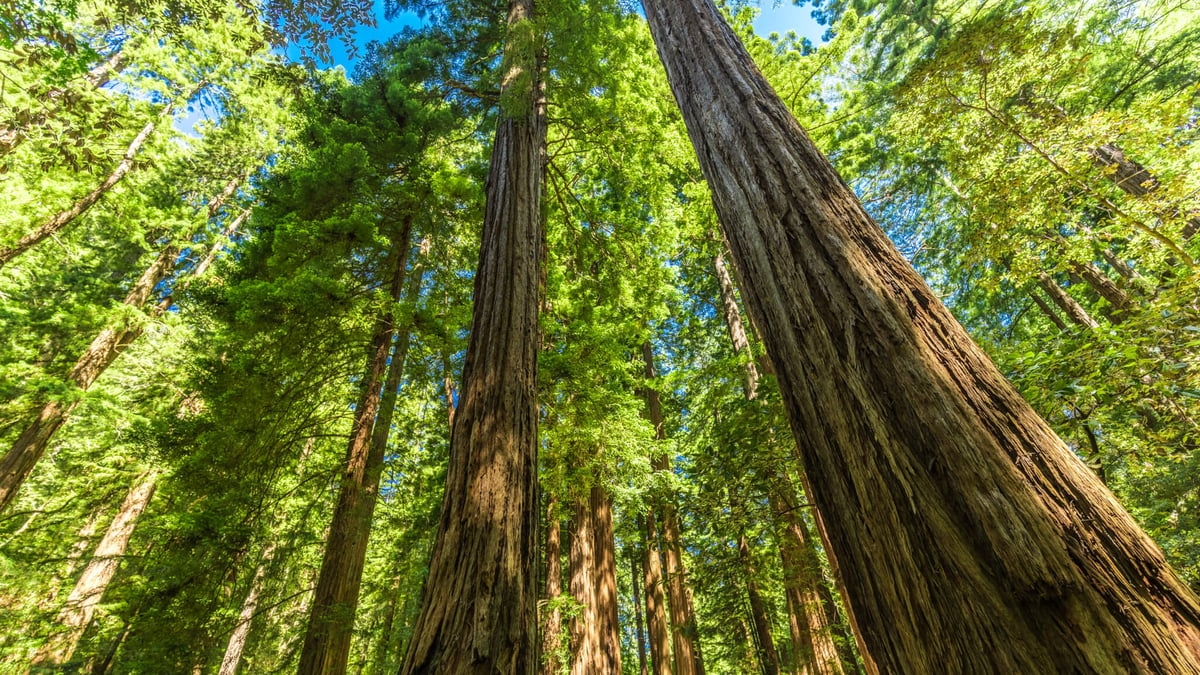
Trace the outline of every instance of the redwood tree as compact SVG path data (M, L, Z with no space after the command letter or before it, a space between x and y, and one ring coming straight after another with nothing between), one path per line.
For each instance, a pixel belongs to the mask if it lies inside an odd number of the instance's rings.
M1193 672L1200 668L1200 603L1168 567L1161 553L1099 481L1018 395L878 227L763 78L711 0L643 0L648 21L741 274L748 308L763 337L818 506L873 667L884 672Z
M458 405L454 417L445 494L421 610L401 673L534 673L536 666L536 610L537 501L536 492L537 426L536 374L541 223L540 205L546 128L543 95L539 74L540 43L532 0L513 0L509 5L501 107L488 178L480 258L475 279L473 316Z

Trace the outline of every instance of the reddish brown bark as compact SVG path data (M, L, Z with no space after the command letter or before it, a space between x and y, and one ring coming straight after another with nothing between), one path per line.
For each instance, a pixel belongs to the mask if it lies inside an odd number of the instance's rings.
M536 388L542 169L545 143L545 103L539 80L538 43L531 0L514 0L510 3L502 96L507 105L498 124L489 172L480 261L475 280L473 320L452 434L444 500L421 611L401 673L506 673L526 675L536 672L536 603L537 513L536 484L538 414Z
M251 624L257 612L259 600L265 580L265 573L274 556L275 544L271 543L263 552L262 560L257 566L248 591L239 614L238 620L231 634L219 668L218 675L236 675L249 635Z
M345 672L348 661L363 568L391 421L409 343L409 328L403 330L393 349L391 344L396 333L392 306L387 306L376 321L362 383L363 389L357 405L346 453L346 465L340 481L338 499L330 526L321 568L314 594L298 672L316 674ZM386 287L393 303L401 298L411 231L410 220L394 239L385 266L388 276ZM418 283L411 286L419 290L419 276L415 276ZM392 352L390 368L388 364L388 351ZM388 374L381 392L385 369Z
M643 558L646 610L652 670L655 675L671 675L670 630L667 618L666 602L663 585L663 572L656 528L655 516L652 510L645 515L645 530L646 542Z
M542 644L542 675L558 675L560 668L558 657L562 627L562 613L556 603L562 592L561 545L561 533L558 496L552 496L548 501L546 518L547 525L546 558L546 599L551 608L545 614L543 621Z
M1099 325L1074 298L1069 295L1055 280L1046 273L1037 273L1037 280L1050 298L1068 317L1074 324L1088 328L1095 328Z
M601 487L595 486L575 499L573 511L573 534L570 551L570 593L581 608L580 614L571 622L571 675L620 675L619 629L617 625L616 586L610 499Z
M901 673L982 672L1189 672L1200 670L1200 601L1175 577L1160 552L1092 473L1023 401L875 224L770 88L710 0L644 0L646 14L743 280L743 295L767 346L810 483L864 640L879 671Z
M780 671L779 659L771 631L770 620L755 577L756 573L752 554L745 533L739 533L737 545L745 583L755 633L757 654L761 670L766 675L779 675Z

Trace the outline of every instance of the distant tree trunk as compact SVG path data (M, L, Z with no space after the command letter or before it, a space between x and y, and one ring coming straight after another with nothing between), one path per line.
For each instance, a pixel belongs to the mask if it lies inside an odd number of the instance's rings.
M1045 316L1061 331L1067 330L1067 324L1061 319L1050 305L1039 295L1033 290L1029 290L1029 296Z
M151 472L140 476L98 545L94 555L77 582L57 620L66 630L53 635L36 654L32 662L33 666L46 668L63 665L71 658L80 638L90 623L98 606L124 555L139 518L148 505L155 491L157 476Z
M548 603L555 603L562 596L561 535L560 518L558 513L559 503L558 497L552 495L548 501L546 516L547 527L546 558L545 568L546 572L546 599ZM541 653L543 660L541 671L542 675L558 675L560 666L558 659L562 625L562 616L561 611L556 604L552 604L544 616Z
M704 668L698 640L698 633L690 587L687 582L685 568L682 557L677 513L672 499L662 499L659 504L663 522L663 540L665 556L675 663L675 675L704 675ZM657 440L666 439L660 397L656 390L648 386L643 392L647 402L647 415L655 430ZM646 342L642 345L645 377L648 381L657 376L650 343ZM670 471L670 460L664 455L660 454L652 458L652 468L656 471Z
M346 467L341 479L338 499L330 527L300 659L299 672L305 674L342 673L347 667L363 570L391 423L410 340L411 326L407 326L397 334L392 307L387 307L376 321L363 379L363 390L357 406L346 454ZM392 303L401 299L411 233L411 218L393 240L385 267L388 278L386 284ZM417 268L406 295L410 303L415 301L420 285L420 272ZM387 374L381 395L380 387L386 368Z
M1113 143L1106 143L1088 152L1098 166L1113 169L1104 174L1107 179L1127 194L1134 196L1144 196L1156 191L1161 187L1160 180L1141 164L1128 158L1120 147ZM1176 207L1158 215L1165 218L1186 218L1181 234L1185 240L1191 239L1200 229L1200 215L1191 212L1184 217Z
M0 267L2 267L46 238L60 232L99 201L102 197L125 177L133 167L136 156L152 135L158 125L169 119L173 113L176 103L172 102L152 121L146 124L127 147L122 158L106 178L88 193L76 201L69 207L37 225L29 232L12 245L7 247L0 247Z
M666 602L663 586L663 573L654 513L652 509L645 515L645 527L646 545L644 549L643 560L647 623L648 627L652 670L655 675L672 675L670 645L670 631L667 619Z
M1111 304L1116 311L1113 316L1113 322L1118 323L1123 320L1124 314L1134 308L1134 302L1127 293L1094 264L1089 262L1072 264L1072 268L1090 287Z
M737 545L748 598L756 637L758 657L764 675L779 675L780 670L779 660L771 631L771 623L755 577L756 573L748 540L743 532L739 534Z
M51 609L61 590L63 580L73 577L90 544L103 508L97 508L92 511L84 525L78 532L76 536L77 540L67 558L67 565L61 574L56 574L50 585L51 589L44 600L39 605L41 609L47 610Z
M1039 272L1036 277L1039 283L1051 299L1068 317L1074 324L1088 328L1097 328L1099 324L1087 313L1085 309L1060 286L1054 279L1044 272Z
M598 626L597 663L588 673L621 675L620 627L618 616L617 572L612 498L602 486L592 486L590 498L593 520L595 576L596 589L595 593L596 615Z
M575 496L572 514L572 533L569 554L569 590L572 597L579 605L578 615L572 619L570 626L571 658L571 675L588 675L600 661L598 657L600 624L597 611L596 592L595 535L593 527L593 515L589 493Z
M646 639L641 600L641 594L639 587L643 581L643 575L639 574L638 556L635 548L629 547L630 576L635 616L635 626L636 644L638 656L638 672L642 675L648 675L648 668L646 656ZM637 530L641 530L641 518L639 517Z
M536 484L538 407L536 393L541 188L546 129L544 91L540 83L539 42L532 0L512 0L509 6L502 98L503 102L489 172L480 261L475 279L473 320L451 440L445 494L421 610L401 673L501 673L531 675L537 669L535 563L538 549Z
M570 590L572 597L583 606L581 613L571 624L572 661L571 668L572 675L620 675L620 630L617 622L615 552L610 498L601 486L592 486L587 494L576 497L573 513L574 530L570 551Z
M1017 394L885 236L775 95L710 0L644 0L645 12L743 280L744 298L762 333L806 468L812 491L869 652L880 671L889 673L1194 672L1200 669L1200 602L1169 569L1161 553L1090 471Z
M256 568L250 587L239 614L238 620L228 642L218 673L222 675L236 675L249 634L251 624L256 614L259 600L265 580L265 573L273 558L276 544L270 543L263 552L262 560Z
M789 608L789 624L793 647L793 658L802 669L812 675L841 675L841 667L818 590L821 584L820 570L811 541L803 535L802 523L795 498L790 495L792 483L785 470L779 470L768 477L768 482L785 492L783 499L790 505L783 507L774 490L768 490L768 497L777 516L787 523L780 547L785 589ZM726 323L735 352L743 359L745 374L744 392L748 400L755 400L759 377L750 354L749 341L735 297L733 282L722 256L718 255L714 262L717 273Z

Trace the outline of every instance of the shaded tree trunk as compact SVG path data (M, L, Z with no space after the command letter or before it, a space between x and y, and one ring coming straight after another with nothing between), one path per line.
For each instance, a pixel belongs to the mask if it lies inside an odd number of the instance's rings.
M1029 290L1029 296L1044 315L1060 330L1067 330L1067 324L1061 319L1050 305L1039 295L1034 290Z
M617 615L615 549L610 498L601 486L592 486L586 495L579 496L575 501L573 518L574 528L570 552L570 594L582 607L581 614L571 622L572 661L571 668L572 675L619 675L621 671L620 660L620 637Z
M536 391L542 169L545 143L545 103L540 78L539 49L531 0L512 0L509 6L503 96L506 105L498 124L488 179L480 261L475 279L473 320L452 432L445 495L421 610L401 673L506 673L526 675L536 672L536 604L538 593L534 568L538 549L536 481L538 413Z
M561 547L561 526L558 512L559 500L557 496L551 496L548 503L546 516L547 520L546 565L546 600L550 603L554 603L560 598L562 590ZM545 614L542 637L542 675L558 675L560 667L558 659L562 625L562 613L556 604Z
M263 553L263 558L256 568L250 587L239 614L238 620L231 634L219 668L218 675L236 675L249 634L252 621L256 614L259 600L265 581L265 573L273 558L276 544L272 543L267 546Z
M1192 672L1200 669L1200 603L1167 566L1162 554L1089 470L1017 394L875 224L776 96L710 0L644 0L646 14L743 280L744 295L774 364L785 405L816 501L869 654L881 672L913 674L955 672Z
M648 675L648 666L646 656L646 639L641 600L640 584L643 583L643 575L640 574L637 551L633 547L629 549L630 577L635 617L635 625L636 645L638 656L638 672L642 675ZM639 517L637 531L641 530L641 518Z
M1104 174L1106 179L1131 196L1145 196L1158 190L1161 186L1160 181L1147 169L1139 163L1128 158L1120 147L1112 143L1106 143L1088 152L1098 166L1112 169ZM1177 209L1173 207L1158 215L1166 219L1185 218L1181 234L1185 240L1191 239L1200 229L1200 215L1190 213L1185 216Z
M60 666L71 658L80 638L89 624L124 556L138 520L148 505L155 491L157 475L149 473L141 476L127 495L120 509L101 540L91 560L78 580L56 621L66 629L53 635L34 657L32 665L36 667Z
M313 600L299 667L299 673L341 673L347 667L363 570L391 423L410 340L411 326L407 326L397 334L392 307L388 306L376 321L363 381L363 390L357 406L346 454L346 461ZM392 303L401 299L411 233L410 219L393 240L385 269L389 275L387 286ZM413 304L420 289L421 274L417 265L405 296ZM386 368L387 372L381 395L380 385Z
M593 549L595 554L596 616L599 627L599 638L597 654L598 662L588 673L610 673L620 675L621 667L620 628L618 614L617 572L612 498L602 486L592 486L590 495L595 543Z
M685 568L682 557L677 513L672 499L661 499L659 505L663 523L663 544L672 633L672 641L675 663L675 675L704 675L704 667L698 641L698 633L690 586L687 582ZM666 439L660 396L656 390L649 386L643 391L647 404L647 415L655 430L657 440ZM645 341L642 346L645 378L653 380L657 375L650 343ZM670 461L663 453L652 458L652 468L656 471L670 471ZM652 523L653 514L649 514L648 523Z
M643 563L647 621L649 637L651 664L654 675L672 675L670 645L670 630L667 618L666 601L663 585L663 572L654 512L652 510L645 515L645 530L646 544L643 550Z
M737 545L743 573L755 632L758 657L761 668L765 675L779 675L780 671L779 660L771 631L770 620L755 577L756 573L748 540L744 533L739 533Z

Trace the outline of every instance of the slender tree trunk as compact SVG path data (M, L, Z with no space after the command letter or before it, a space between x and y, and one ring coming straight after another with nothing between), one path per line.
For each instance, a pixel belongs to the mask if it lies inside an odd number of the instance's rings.
M401 673L503 673L531 675L537 668L536 621L537 586L534 571L538 543L536 483L538 414L536 388L541 228L540 206L545 138L545 101L540 79L539 42L531 0L510 1L502 96L503 104L489 171L480 261L475 280L473 322L452 434L445 495L421 611Z
M749 339L740 318L740 312L737 304L733 281L721 252L714 259L714 266L718 280L720 294L727 327L735 353L743 359L744 374L744 392L747 399L752 400L756 399L759 376L750 349Z
M59 212L37 225L29 232L12 245L7 247L0 247L0 267L2 267L46 238L56 234L65 228L99 201L109 190L120 182L133 167L136 156L158 126L172 116L175 103L171 103L152 121L146 124L127 147L121 159L109 175L88 193L76 201L68 208Z
M1140 283L1144 281L1144 277L1140 274L1130 265L1122 259L1111 249L1107 247L1100 247L1100 254L1121 276L1130 281L1136 283Z
M756 573L748 540L744 533L739 533L738 542L739 559L741 563L756 637L758 657L764 675L779 675L780 670L779 660L771 631L771 623L755 577Z
M1097 328L1099 324L1095 321L1077 301L1073 298L1052 278L1047 274L1042 272L1037 274L1037 280L1050 298L1068 317L1074 324L1088 328Z
M139 518L149 504L156 487L156 474L149 473L140 476L98 545L94 555L77 582L57 620L66 630L53 635L34 657L32 665L36 667L51 667L63 665L71 658L80 638L90 623L100 602L124 555Z
M640 574L637 551L633 547L629 547L630 576L635 616L635 624L636 644L638 656L638 672L642 675L648 675L648 666L646 656L646 639L641 600L641 594L639 587L643 580L643 575ZM639 517L638 530L641 530Z
M344 673L347 667L363 570L391 422L409 344L411 327L405 327L395 341L394 351L391 344L397 333L392 308L388 307L376 321L363 381L363 391L357 406L346 454L346 467L341 479L338 498L326 542L324 557L315 590L298 672L305 674ZM392 248L386 263L390 300L400 301L411 236L410 219L391 243ZM411 283L407 299L412 302L420 284L419 272L414 270L415 283ZM387 373L381 396L380 386L386 368ZM388 351L392 351L390 368L388 364Z
M1141 164L1128 158L1120 147L1112 143L1107 143L1089 151L1095 163L1099 166L1112 169L1104 174L1107 179L1130 196L1144 196L1157 191L1161 186L1159 180ZM1185 240L1191 239L1200 229L1200 215L1188 213L1181 234ZM1172 207L1159 215L1165 219L1183 217L1178 208Z
M744 297L761 330L802 455L812 490L854 609L854 617L879 671L892 673L1193 672L1200 670L1200 602L1169 569L1161 553L1098 480L1018 395L889 241L775 95L710 0L644 0L646 14L744 282Z
M1127 293L1113 282L1105 273L1092 263L1077 263L1072 265L1072 269L1094 290L1112 305L1115 310L1113 319L1114 323L1119 323L1122 319L1123 315L1134 308L1134 302Z
M663 545L665 556L665 569L670 607L673 649L675 660L675 675L704 675L704 668L698 640L698 633L690 586L687 582L685 569L682 557L677 513L672 499L662 499L659 504L663 522ZM658 440L666 439L660 396L656 390L649 386L643 391L647 404L647 415L654 428ZM657 377L650 343L646 342L642 345L645 377L648 381ZM660 454L651 459L654 471L670 471L670 460L664 455ZM653 517L652 512L648 517L649 523Z
M87 550L95 533L95 529L103 508L98 508L92 511L84 525L78 532L76 536L77 540L68 556L66 568L60 574L56 574L51 583L51 590L40 604L40 609L47 610L52 608L62 588L63 580L72 578Z
M672 675L670 645L670 630L667 619L666 602L663 585L663 572L654 512L650 510L645 517L645 528L646 544L643 555L643 562L647 620L650 646L651 664L654 675Z
M1061 319L1050 305L1039 295L1034 290L1029 290L1029 296L1045 316L1061 331L1067 330L1067 324Z
M249 634L252 622L256 614L259 600L265 581L265 574L274 557L275 543L270 543L263 552L263 558L256 568L250 587L239 614L238 620L228 642L218 673L222 675L236 675Z
M562 591L561 548L561 535L560 518L558 513L559 501L558 496L551 496L548 502L546 517L547 526L546 559L546 599L548 603L554 603L560 598ZM543 660L541 671L542 675L558 675L560 667L558 660L562 626L562 612L556 604L552 604L544 618L541 653Z

